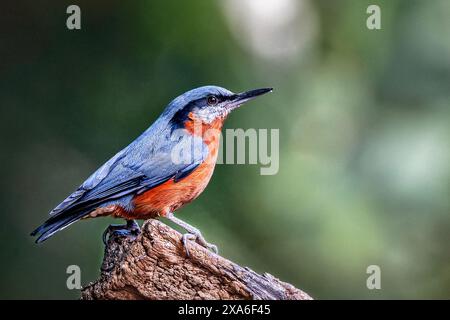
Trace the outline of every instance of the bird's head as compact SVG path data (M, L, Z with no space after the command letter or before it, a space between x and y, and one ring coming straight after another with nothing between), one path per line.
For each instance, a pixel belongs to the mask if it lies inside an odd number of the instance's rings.
M259 96L272 91L272 88L265 88L252 90L236 94L226 89L215 86L204 86L187 92L178 97L169 104L168 109L172 122L181 125L185 125L187 121L197 121L207 125L216 122L222 122L230 112L247 102Z

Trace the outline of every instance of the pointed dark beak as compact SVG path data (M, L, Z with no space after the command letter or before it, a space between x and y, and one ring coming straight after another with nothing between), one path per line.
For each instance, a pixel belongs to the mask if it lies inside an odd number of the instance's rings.
M227 108L232 109L234 109L251 100L257 97L262 95L273 91L273 88L260 88L262 89L257 89L248 91L234 95L227 106Z

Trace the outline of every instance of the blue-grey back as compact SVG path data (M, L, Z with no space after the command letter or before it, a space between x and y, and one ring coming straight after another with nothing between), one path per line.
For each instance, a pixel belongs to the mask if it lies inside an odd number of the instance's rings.
M209 86L192 90L174 99L156 121L136 139L110 159L92 174L79 188L54 209L49 214L56 215L85 203L90 203L94 201L111 200L111 197L118 198L131 193L138 193L156 186L170 178L189 170L203 162L207 155L207 147L199 137L195 137L182 130L173 127L170 121L174 114L190 101L204 95L206 91L218 94L222 88ZM174 148L182 149L190 154L181 159L174 159L173 152Z

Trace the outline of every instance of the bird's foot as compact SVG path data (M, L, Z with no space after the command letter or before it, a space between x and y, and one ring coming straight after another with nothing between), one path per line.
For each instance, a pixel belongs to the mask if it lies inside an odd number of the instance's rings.
M172 222L189 232L184 234L182 238L182 242L186 252L187 257L190 256L187 244L189 240L195 240L199 244L204 247L212 251L217 254L219 249L214 245L207 242L199 230L185 222L175 217L172 212L168 212L166 216Z
M200 232L196 233L185 233L182 238L182 241L187 257L190 257L190 255L188 247L188 240L193 240L197 242L199 244L207 249L212 251L216 254L218 253L218 249L216 245L208 243L205 239Z
M132 220L127 220L127 224L123 225L115 225L113 224L108 226L104 232L102 237L104 245L105 244L106 245L109 240L118 238L123 237L130 239L132 241L134 241L139 234L140 230L139 226L136 221Z

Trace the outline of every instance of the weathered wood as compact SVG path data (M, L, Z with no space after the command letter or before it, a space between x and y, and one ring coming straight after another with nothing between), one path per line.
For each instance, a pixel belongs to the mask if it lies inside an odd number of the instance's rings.
M99 279L82 289L82 299L256 299L288 299L307 300L312 299L309 295L289 284L281 281L267 273L260 275L246 267L241 267L226 259L207 250L194 242L190 242L189 246L190 258L187 257L181 242L181 234L157 220L149 220L143 225L141 234L133 242L123 238L109 240L107 245Z

